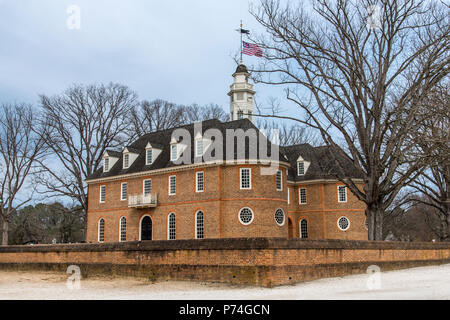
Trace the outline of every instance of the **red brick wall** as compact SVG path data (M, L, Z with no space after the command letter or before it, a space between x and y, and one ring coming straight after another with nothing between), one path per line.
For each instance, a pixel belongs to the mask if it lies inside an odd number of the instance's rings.
M292 283L324 277L341 276L347 274L364 273L369 265L378 265L382 271L431 264L450 263L450 243L415 243L326 240L314 240L255 238L244 239L217 239L131 242L119 243L58 245L14 246L0 247L0 269L39 269L64 271L71 264L80 265L83 277L93 274L106 276L117 275L135 275L157 280L162 279L212 281L270 286Z

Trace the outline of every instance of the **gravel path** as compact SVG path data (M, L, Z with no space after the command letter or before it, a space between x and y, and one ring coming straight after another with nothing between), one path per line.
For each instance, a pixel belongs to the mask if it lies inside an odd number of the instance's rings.
M41 272L14 272L0 271L0 299L149 299L189 299L196 300L211 299L224 300L265 299L450 299L450 264L438 266L422 267L396 271L384 272L370 276L367 274L348 276L340 278L329 278L287 286L272 288L260 288L211 283L168 281L153 283L131 278L91 278L80 280L80 289L74 288L70 289L66 283L69 275L59 273Z

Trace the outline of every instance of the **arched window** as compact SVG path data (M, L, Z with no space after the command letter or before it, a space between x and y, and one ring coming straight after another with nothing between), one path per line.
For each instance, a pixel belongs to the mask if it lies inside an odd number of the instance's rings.
M119 241L124 242L122 241L126 241L126 217L121 217L120 220L120 228Z
M101 217L98 223L98 242L104 242L104 236L105 220L102 218Z
M173 212L169 214L168 219L168 239L170 240L174 240L176 237L176 219L175 212L174 214Z
M202 211L198 211L196 214L196 234L195 232L196 239L204 239L204 214Z
M253 212L250 208L246 207L243 207L239 212L239 220L242 224L247 225L251 224L254 218L254 216Z
M308 223L306 219L302 219L300 222L300 238L304 238L304 239L308 238Z

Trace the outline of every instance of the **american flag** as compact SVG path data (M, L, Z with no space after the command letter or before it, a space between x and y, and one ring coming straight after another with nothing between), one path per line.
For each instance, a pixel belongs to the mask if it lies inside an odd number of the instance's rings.
M242 49L242 53L248 55L254 55L258 57L262 57L262 49L258 46L255 44L248 43L244 41L242 41L243 48Z

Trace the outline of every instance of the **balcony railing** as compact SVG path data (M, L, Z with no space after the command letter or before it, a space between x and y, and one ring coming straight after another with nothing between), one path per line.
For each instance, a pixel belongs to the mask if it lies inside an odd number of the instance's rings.
M157 194L146 194L148 195L140 194L135 194L133 195L129 195L128 206L128 207L139 208L156 207L157 205Z

